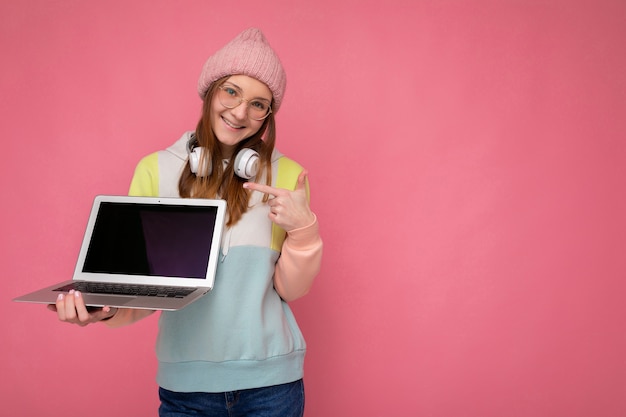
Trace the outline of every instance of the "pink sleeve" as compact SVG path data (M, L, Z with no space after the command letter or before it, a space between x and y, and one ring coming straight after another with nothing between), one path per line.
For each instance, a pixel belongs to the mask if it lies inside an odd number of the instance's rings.
M314 222L308 226L290 231L287 235L282 247L281 255L276 265L274 276L274 287L283 300L288 301L292 301L305 295L309 291L315 277L318 273L321 266L322 248L323 244L320 236L317 218L315 218Z

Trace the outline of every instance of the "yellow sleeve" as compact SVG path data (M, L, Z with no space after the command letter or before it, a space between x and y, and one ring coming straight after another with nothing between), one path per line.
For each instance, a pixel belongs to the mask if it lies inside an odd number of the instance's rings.
M158 153L155 152L141 159L137 165L130 185L129 194L130 196L134 196L159 197L159 181L158 158Z
M282 157L278 161L277 175L274 187L292 190L296 188L298 178L303 169L303 167L296 162L286 157ZM272 239L271 248L277 251L280 251L286 236L286 231L274 223L272 226ZM309 184L307 180L306 186L307 196L310 200Z

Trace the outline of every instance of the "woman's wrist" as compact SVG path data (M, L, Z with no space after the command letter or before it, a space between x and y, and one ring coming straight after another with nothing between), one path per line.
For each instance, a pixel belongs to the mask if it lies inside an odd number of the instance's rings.
M117 314L118 310L117 308L111 308L111 310L113 313L111 315L100 320L101 322L110 320L111 319Z

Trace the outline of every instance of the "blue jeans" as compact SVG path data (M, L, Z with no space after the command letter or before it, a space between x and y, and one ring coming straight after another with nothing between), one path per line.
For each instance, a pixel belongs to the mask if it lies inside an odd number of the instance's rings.
M304 387L302 379L291 383L267 387L220 393L181 393L159 388L159 394L161 401L159 412L159 417L179 417L194 416L217 417L302 417L304 412Z

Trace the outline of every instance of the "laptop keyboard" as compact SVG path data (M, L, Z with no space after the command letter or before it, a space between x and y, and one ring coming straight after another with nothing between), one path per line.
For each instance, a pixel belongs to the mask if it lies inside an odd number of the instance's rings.
M78 281L55 289L54 291L65 292L72 290L79 291L83 293L124 295L135 296L149 296L171 298L183 298L193 292L196 289L192 287L179 287L157 286L140 285L111 283L91 282Z

